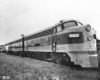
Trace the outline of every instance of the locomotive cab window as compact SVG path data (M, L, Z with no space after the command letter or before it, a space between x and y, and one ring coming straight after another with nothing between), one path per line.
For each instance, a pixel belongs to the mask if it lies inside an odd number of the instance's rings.
M80 26L84 25L80 22L77 22L78 27L79 26Z
M61 26L59 25L57 28L57 32L61 32L62 30Z
M62 25L64 25L64 28L73 27L73 26L77 26L77 22L73 21L68 21L70 22L66 22Z

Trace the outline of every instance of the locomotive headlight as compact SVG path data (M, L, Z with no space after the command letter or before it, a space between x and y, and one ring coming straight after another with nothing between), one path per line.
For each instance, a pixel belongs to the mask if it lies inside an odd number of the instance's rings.
M87 25L86 30L89 31L91 30L91 26L89 25Z
M69 34L69 38L76 38L80 36L79 34Z

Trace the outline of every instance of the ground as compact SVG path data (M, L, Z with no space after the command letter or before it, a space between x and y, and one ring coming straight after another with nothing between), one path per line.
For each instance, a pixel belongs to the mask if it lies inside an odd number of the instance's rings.
M70 67L56 64L48 62L41 61L33 59L26 58L22 58L17 56L9 55L2 53L0 53L0 78L2 78L2 76L8 76L11 78L8 80L100 80L100 75L99 77L100 73L98 72L93 71L81 70L76 70ZM5 80L7 80L6 78Z

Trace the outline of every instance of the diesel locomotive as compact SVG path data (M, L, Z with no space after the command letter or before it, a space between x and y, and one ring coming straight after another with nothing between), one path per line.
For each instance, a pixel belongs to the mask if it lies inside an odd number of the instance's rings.
M79 21L71 19L72 20L62 20L58 23L55 25L43 30L33 34L24 36L21 38L17 40L10 42L6 44L5 45L6 49L6 53L8 54L17 55L25 57L29 57L39 59L46 59L51 60L56 63L60 64L73 65L81 65L79 66L88 68L93 67L98 67L98 57L97 48L96 43L97 45L96 38L96 32L89 24L85 25L83 24Z

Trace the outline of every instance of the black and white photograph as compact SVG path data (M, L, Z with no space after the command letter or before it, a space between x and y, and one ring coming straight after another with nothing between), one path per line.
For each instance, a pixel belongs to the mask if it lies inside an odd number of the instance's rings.
M0 80L100 80L100 1L98 0L0 0Z

